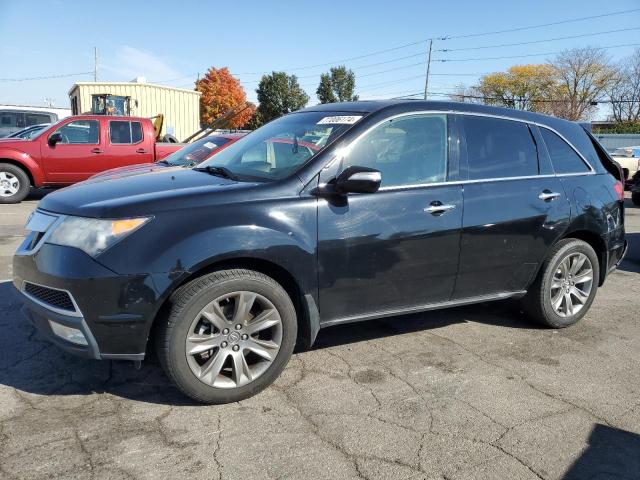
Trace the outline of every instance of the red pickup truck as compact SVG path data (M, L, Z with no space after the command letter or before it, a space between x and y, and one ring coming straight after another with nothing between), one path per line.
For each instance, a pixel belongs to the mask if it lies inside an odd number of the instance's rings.
M18 139L0 139L0 203L18 203L28 195L30 187L53 187L69 185L86 179L102 171L129 165L154 162L163 158L184 146L176 143L156 143L156 133L152 122L147 118L91 115L71 116L50 127L28 140Z

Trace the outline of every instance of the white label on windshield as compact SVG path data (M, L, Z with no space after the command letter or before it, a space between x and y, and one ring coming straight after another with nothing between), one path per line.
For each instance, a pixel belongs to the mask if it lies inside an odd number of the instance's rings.
M354 124L363 117L360 115L353 116L331 116L322 118L319 122L317 122L318 125L323 124Z
M204 145L205 147L209 149L213 149L217 147L218 146L214 143L210 142L206 142Z

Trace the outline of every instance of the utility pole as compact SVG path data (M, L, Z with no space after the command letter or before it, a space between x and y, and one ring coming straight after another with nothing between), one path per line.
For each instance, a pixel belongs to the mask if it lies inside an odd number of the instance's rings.
M98 51L97 47L94 47L94 82L97 82L98 76Z
M429 42L428 58L427 62L427 66L425 82L424 94L424 98L426 101L428 94L428 87L430 68L431 59L432 47L432 39L430 39Z

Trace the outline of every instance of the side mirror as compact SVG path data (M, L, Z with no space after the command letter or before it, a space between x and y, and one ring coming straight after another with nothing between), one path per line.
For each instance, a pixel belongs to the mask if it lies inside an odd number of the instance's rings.
M50 147L53 147L58 143L62 141L62 137L61 133L57 132L55 132L48 137L48 143Z
M381 180L381 175L380 171L368 167L354 166L349 166L339 174L335 181L334 188L336 193L340 194L353 193L375 193L380 188Z

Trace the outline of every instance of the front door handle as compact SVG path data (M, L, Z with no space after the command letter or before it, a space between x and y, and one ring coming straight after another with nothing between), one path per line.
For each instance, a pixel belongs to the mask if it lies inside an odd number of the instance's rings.
M99 148L94 148L90 151L92 152L90 153L99 154L103 153L103 150Z
M142 154L147 153L147 150L143 148L138 148L136 151L136 153Z
M433 215L438 216L443 214L456 208L456 206L452 204L443 204L439 201L433 201L428 207L424 208L424 211Z
M561 196L561 194L556 192L552 192L549 190L545 190L537 197L541 200L546 201L551 201Z

